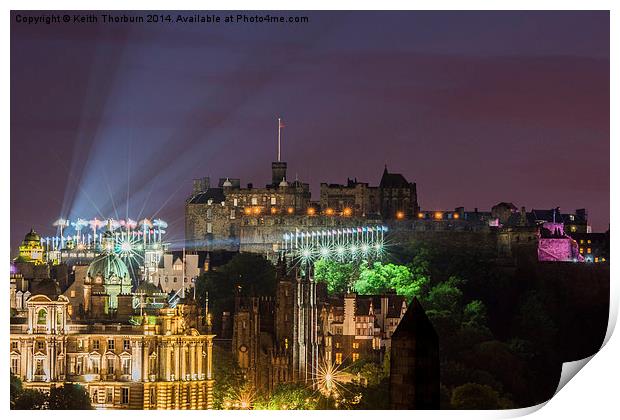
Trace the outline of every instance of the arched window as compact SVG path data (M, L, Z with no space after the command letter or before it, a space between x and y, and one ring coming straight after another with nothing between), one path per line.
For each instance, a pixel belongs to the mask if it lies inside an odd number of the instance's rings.
M47 312L45 309L41 309L38 311L37 318L37 324L40 325L44 325L46 324Z

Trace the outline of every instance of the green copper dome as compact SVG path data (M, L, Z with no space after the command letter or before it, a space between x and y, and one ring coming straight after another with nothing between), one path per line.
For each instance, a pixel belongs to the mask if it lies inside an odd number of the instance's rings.
M34 228L32 228L30 232L25 235L24 242L40 242L40 237L34 230Z
M130 276L126 265L118 256L113 253L103 253L95 258L91 263L86 274L92 279L100 275L103 279L104 283L106 283L110 280L115 278L120 280Z

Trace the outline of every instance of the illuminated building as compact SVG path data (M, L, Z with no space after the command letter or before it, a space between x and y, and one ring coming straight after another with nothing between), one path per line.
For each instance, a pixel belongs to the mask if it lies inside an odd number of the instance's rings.
M40 238L40 243L44 249L45 261L54 264L65 263L72 265L81 265L89 263L103 251L113 252L121 258L129 268L132 276L146 278L152 273L156 272L163 254L167 250L168 244L164 242L164 237L168 223L160 219L143 219L138 222L131 219L110 219L103 221L96 218L89 220L77 218L73 221L66 219L59 219L54 224L58 229L58 236ZM108 236L103 238L108 231Z
M38 265L45 264L44 257L44 248L41 242L40 236L35 232L33 227L33 229L25 235L24 239L19 247L19 255L16 259L17 262L33 263Z
M202 334L193 326L190 307L182 304L160 309L156 315L133 316L130 322L118 322L113 319L100 319L95 322L72 322L68 313L69 300L63 295L53 298L43 295L35 295L28 299L27 307L22 316L11 318L10 341L10 368L12 373L22 379L24 387L47 391L53 386L60 386L65 382L75 382L85 387L95 408L108 409L206 409L212 406L212 343L213 335Z
M391 337L405 313L407 306L405 297L393 294L375 295L358 295L353 293L342 296L329 298L322 306L320 315L321 331L321 337L325 354L325 359L328 363L347 364L362 360L374 360L381 363L384 355L390 352Z

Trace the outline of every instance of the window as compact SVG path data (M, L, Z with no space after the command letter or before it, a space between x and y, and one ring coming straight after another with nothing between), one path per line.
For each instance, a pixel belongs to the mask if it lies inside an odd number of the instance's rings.
M338 364L342 364L342 353L336 353L335 355L336 363Z
M130 375L131 373L131 360L128 358L124 358L122 361L122 374L125 375Z
M108 359L107 362L107 374L110 375L114 375L114 360L112 359Z
M17 375L19 374L18 370L19 366L19 359L17 358L12 358L11 361L11 373L15 375Z
M587 241L588 244L591 244L591 240L589 238Z
M113 403L114 392L114 388L112 387L107 387L106 390L106 403Z
M277 201L275 196L272 196L271 199L270 203L272 204L270 205L276 205Z
M45 325L46 323L47 313L45 309L42 309L38 311L37 318L37 324L40 325Z
M129 404L129 389L128 387L125 387L121 388L121 404Z
M44 350L45 346L45 342L43 341L37 341L37 350L42 351Z
M353 344L353 348L355 349L359 349L359 344L358 342L354 342Z
M584 248L580 248L579 250L580 254L583 254L584 252Z
M352 353L352 361L355 362L358 360L359 360L359 353Z
M252 197L251 199L251 203L252 205L256 205L258 204L257 199L256 197Z
M207 210L207 219L212 219L213 215L212 214L212 209L210 208L208 209Z
M230 212L230 219L234 219L236 218L236 214L235 209L232 209Z
M44 375L43 362L45 361L42 359L36 359L35 375Z
M156 403L156 390L155 388L151 388L150 391L150 403L151 405L155 405Z
M592 251L591 250L591 248L587 248L587 252L589 255Z
M212 233L212 223L208 222L210 223L207 223L207 233Z
M76 375L82 375L83 369L82 371L83 363L82 358L78 358L76 364L76 372L75 370Z
M108 350L113 351L115 350L115 344L114 339L108 339Z
M130 348L130 340L128 339L124 339L123 342L123 346L124 350L129 350Z
M93 350L94 350L98 351L100 348L99 344L99 340L94 340L93 343Z
M233 199L233 204L235 207L238 206L238 199L236 198Z
M336 341L335 346L337 349L341 348L341 344L340 342L337 342Z
M74 290L73 289L70 293L70 297L75 298L76 296L76 291Z
M17 350L18 348L18 343L17 341L13 341L12 343L11 341L11 349L13 350Z
M100 361L97 357L96 359L92 359L92 372L95 374L99 374L100 368Z

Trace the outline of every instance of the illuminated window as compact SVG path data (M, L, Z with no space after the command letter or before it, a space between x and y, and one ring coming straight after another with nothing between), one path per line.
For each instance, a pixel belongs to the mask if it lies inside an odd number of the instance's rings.
M352 361L355 362L358 360L359 360L359 353L352 353Z
M604 258L601 259L603 263L604 262L607 260Z
M236 198L233 199L233 204L235 207L238 206L238 199Z
M257 199L256 197L252 197L251 200L251 204L253 205L257 205Z
M277 203L276 197L274 196L275 197L271 197L271 202L270 200L271 205L276 205Z
M443 218L443 214L440 212L435 212L434 216L436 220L437 219L441 219Z
M125 375L130 375L131 373L131 360L128 358L124 358L122 361L122 374Z
M587 248L587 252L589 255L592 251L591 250L591 248Z
M595 257L594 261L597 262L599 262L599 258L597 257Z
M337 364L342 364L342 353L336 353L335 356L335 360Z
M340 342L337 342L336 341L335 346L337 349L341 348L341 344Z
M94 358L96 359L92 359L92 372L95 374L99 374L100 364L100 362L98 358Z
M580 241L580 244L583 244L584 242L584 241L582 238Z
M579 250L580 254L583 254L584 252L584 248L580 248Z
M591 244L591 240L589 238L587 241L588 244Z
M576 226L571 226L570 228L571 232L576 232L577 228L576 230Z
M208 222L210 223L207 223L207 233L212 233L212 223Z
M354 342L353 344L353 348L355 349L359 349L359 344L358 342Z
M76 291L74 290L73 289L70 293L70 297L74 298L75 296L76 298Z

